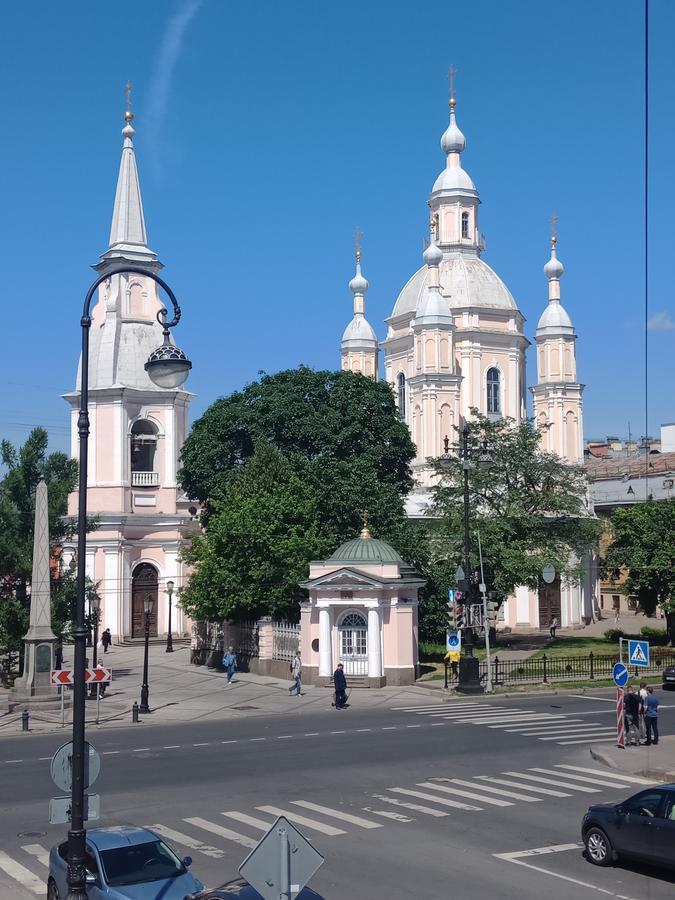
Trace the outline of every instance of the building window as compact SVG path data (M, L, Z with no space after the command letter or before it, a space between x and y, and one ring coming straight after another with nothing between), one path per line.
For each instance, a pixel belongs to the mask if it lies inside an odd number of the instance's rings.
M500 373L497 368L493 367L487 371L487 411L488 415L492 414L497 415L501 414L500 393Z
M612 609L616 611L620 611L620 595L612 595Z
M156 469L157 431L154 425L146 420L140 420L134 423L131 432L131 458L130 462L131 474L131 481L134 486L149 487L157 486L159 477Z
M461 217L461 236L464 240L469 238L469 212L462 212Z
M406 381L404 373L400 372L397 378L398 408L399 415L401 419L405 419L406 413Z

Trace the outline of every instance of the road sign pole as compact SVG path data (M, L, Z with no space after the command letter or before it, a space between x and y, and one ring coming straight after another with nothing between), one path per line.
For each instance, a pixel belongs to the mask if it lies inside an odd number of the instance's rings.
M620 635L619 640L619 662L623 662L622 650L623 640L623 639Z
M288 833L284 827L279 828L280 842L280 892L279 894L280 900L291 900L290 865L290 847Z
M99 725L100 711L100 698L101 694L100 689L100 684L95 684L96 692L96 720L95 724Z
M477 531L481 580L480 588L482 593L484 629L486 656L486 693L493 693L490 650L489 632L490 624L488 620L487 597L483 567L482 548L480 536L480 532Z
M61 727L65 727L65 712L64 691L64 687L62 684L59 689L61 696Z
M617 746L620 748L625 748L624 719L624 714L623 710L624 704L624 693L621 688L617 688Z

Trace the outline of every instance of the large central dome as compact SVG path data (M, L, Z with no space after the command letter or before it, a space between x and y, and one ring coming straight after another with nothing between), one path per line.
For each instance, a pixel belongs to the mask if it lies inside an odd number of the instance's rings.
M451 308L470 307L490 308L504 310L517 310L516 302L507 287L497 275L480 257L463 254L447 257L440 263L440 285L441 293ZM427 286L429 275L429 268L423 265L407 282L397 299L392 313L392 317L415 313L421 297Z

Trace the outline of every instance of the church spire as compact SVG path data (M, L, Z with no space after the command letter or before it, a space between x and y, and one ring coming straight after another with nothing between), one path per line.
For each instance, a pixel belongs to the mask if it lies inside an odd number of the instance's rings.
M343 333L341 344L342 369L357 372L373 377L377 381L378 375L378 344L377 337L372 327L365 317L365 295L369 286L367 279L363 275L361 269L361 253L360 242L361 232L357 230L356 239L356 273L349 283L349 287L354 296L353 303L353 318Z
M574 330L572 322L567 312L561 304L560 280L564 272L563 263L557 258L557 236L554 225L551 240L551 255L544 267L544 273L548 280L548 304L539 320L536 333L537 336L558 334L565 335L574 335Z
M132 262L148 264L153 268L161 267L156 255L148 246L140 186L133 140L136 131L131 124L134 118L131 108L131 85L127 83L127 108L124 115L125 125L122 130L123 146L114 204L108 249L101 257L101 263L95 268L100 268L107 263L122 259Z

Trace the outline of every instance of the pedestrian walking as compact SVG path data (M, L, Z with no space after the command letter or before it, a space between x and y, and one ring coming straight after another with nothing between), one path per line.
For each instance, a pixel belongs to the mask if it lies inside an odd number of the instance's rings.
M346 697L347 686L346 677L344 671L343 664L339 663L333 675L333 678L335 690L335 708L340 709L347 707L347 695Z
M103 633L101 639L102 644L104 653L107 653L109 648L112 643L112 638L111 633L109 628L106 628Z
M232 646L229 646L227 650L222 657L222 664L227 674L227 686L230 686L233 682L233 677L236 670L236 656Z
M640 700L639 695L635 693L633 686L629 684L625 689L624 702L624 717L627 742L627 746L639 746L640 742L639 729L639 720Z
M549 624L549 628L551 640L556 638L556 630L558 626L558 621L555 615L550 618Z
M293 695L294 691L298 697L302 695L302 685L301 681L302 671L302 664L300 651L298 650L293 660L290 665L290 671L292 675L294 683L289 689L289 694Z
M659 701L653 691L653 686L649 685L647 688L647 696L644 702L645 712L646 740L646 746L658 745L659 738L658 725L658 713Z
M646 681L642 681L640 684L639 693L640 706L639 715L639 720L640 738L641 742L646 742L645 709L644 702L648 694Z

